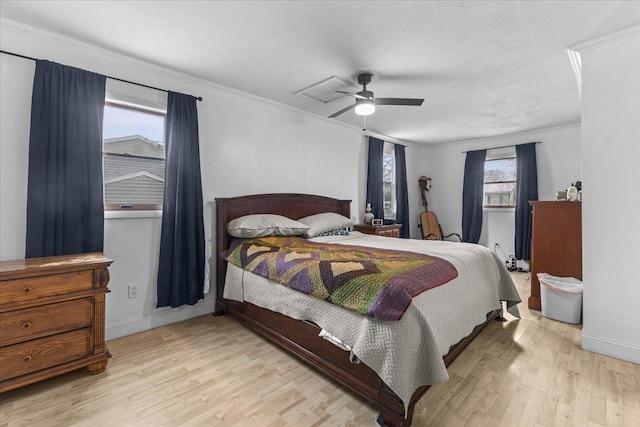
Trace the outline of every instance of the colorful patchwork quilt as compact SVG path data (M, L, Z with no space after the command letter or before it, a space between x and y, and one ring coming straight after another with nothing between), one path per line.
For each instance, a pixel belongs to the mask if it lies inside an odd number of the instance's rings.
M446 283L457 277L458 272L451 263L441 258L412 252L336 244L314 242L298 237L269 236L260 238L235 240L223 256L225 260L241 268L296 290L379 320L399 320L405 313L413 298L423 292Z

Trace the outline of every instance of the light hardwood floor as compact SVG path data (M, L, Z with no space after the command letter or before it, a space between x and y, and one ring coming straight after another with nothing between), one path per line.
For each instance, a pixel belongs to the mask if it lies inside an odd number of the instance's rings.
M0 395L0 426L358 426L373 426L375 410L304 364L243 327L232 318L203 316L193 319L108 342L112 357L105 373L93 377L81 370ZM519 305L523 319L517 320L507 314L507 323L492 322L449 368L450 381L432 387L416 406L413 426L640 426L640 366L579 349L581 325L571 325L546 319L538 311L529 311L524 303ZM513 273L523 300L528 296L529 273Z

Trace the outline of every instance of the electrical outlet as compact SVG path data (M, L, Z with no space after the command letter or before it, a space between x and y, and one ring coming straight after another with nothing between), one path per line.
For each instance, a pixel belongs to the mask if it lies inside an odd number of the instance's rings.
M128 299L134 299L138 297L138 286L136 285L129 285L128 288Z

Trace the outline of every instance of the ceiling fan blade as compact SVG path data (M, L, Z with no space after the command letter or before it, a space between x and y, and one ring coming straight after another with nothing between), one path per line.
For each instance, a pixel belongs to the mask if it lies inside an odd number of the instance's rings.
M354 108L355 108L355 104L353 104L337 112L330 116L329 117L329 118L333 118L338 116Z
M411 106L419 106L423 104L424 99L408 98L375 98L375 105L390 105Z
M345 94L351 96L355 98L364 99L369 99L365 97L358 94L348 92L344 91L336 91L334 92Z

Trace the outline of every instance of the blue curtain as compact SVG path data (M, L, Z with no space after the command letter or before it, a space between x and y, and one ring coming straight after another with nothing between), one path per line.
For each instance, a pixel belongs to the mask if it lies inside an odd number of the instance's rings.
M30 258L102 251L104 235L103 175L102 170L102 128L105 98L105 76L43 60L37 60L33 86L29 151L27 205L26 257Z
M168 99L165 135L166 153L164 195L160 251L157 286L158 307L170 306L178 307L184 304L192 305L204 297L203 289L205 270L205 257L202 190L201 183L198 123L196 99L192 96L169 92Z
M532 223L531 208L528 202L530 200L538 200L537 172L536 151L536 142L516 146L517 168L517 194L515 214L515 255L517 259L526 260L530 260L531 256L531 245Z
M405 147L395 143L394 150L396 167L395 170L396 192L396 199L397 203L396 210L396 218L397 222L403 224L400 233L400 238L410 238L409 213L407 179L406 166Z
M377 219L384 219L384 200L383 177L383 159L384 141L373 137L368 137L369 148L368 155L367 189L366 194L366 203L371 203L373 215Z
M472 243L478 243L481 233L483 217L483 197L484 175L484 166L486 155L486 150L467 151L464 173L463 196L462 229L462 241Z

